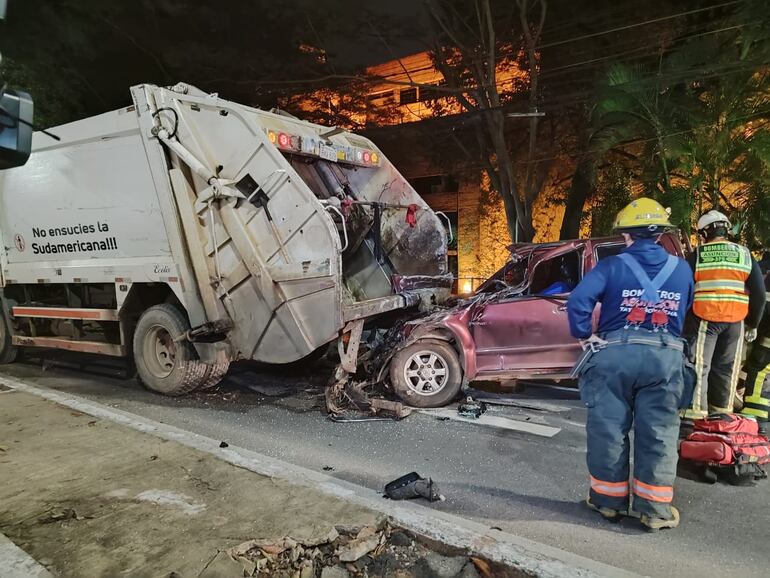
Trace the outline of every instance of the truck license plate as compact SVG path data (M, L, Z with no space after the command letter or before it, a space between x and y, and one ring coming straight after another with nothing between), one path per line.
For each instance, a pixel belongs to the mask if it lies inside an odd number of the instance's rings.
M324 159L330 161L337 162L337 153L335 148L326 145L321 143L319 146L319 156Z

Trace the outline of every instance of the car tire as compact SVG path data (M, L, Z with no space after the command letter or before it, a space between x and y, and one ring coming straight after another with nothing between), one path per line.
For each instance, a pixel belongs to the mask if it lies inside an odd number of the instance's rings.
M19 354L19 348L13 345L11 335L8 329L8 325L5 311L0 314L0 365L3 365L13 363L17 358Z
M461 389L463 374L457 352L448 342L427 339L417 341L395 354L390 365L390 382L397 396L410 406L421 408L430 408L441 407L449 403L457 397Z
M189 331L190 326L185 316L176 306L169 304L161 304L149 308L140 317L135 329L133 339L133 353L139 381L146 388L163 395L178 396L187 394L204 384L209 376L209 366L197 360L193 346L187 341L175 339Z

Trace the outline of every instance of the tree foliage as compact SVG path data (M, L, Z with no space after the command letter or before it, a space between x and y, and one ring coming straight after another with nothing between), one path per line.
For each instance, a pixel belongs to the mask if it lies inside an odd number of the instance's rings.
M770 26L770 17L761 1L747 1L733 14L722 32L683 39L661 54L657 67L614 64L598 87L591 147L600 154L620 147L635 155L639 178L645 189L673 208L673 219L688 233L697 214L712 208L722 209L738 221L753 222L744 231L748 241L766 246L770 241L770 230L756 225L767 221L767 194L770 175L770 75L766 67L770 59L770 39L765 35Z
M547 114L564 118L568 129L566 137L572 141L569 150L574 172L565 196L565 213L561 229L562 239L574 238L579 234L584 208L595 197L597 183L606 167L609 153L606 147L596 140L596 104L602 97L595 88L598 82L605 89L608 85L607 64L621 63L626 70L614 72L632 74L636 71L657 71L663 54L684 37L708 34L725 26L722 20L725 11L716 0L659 0L655 2L618 3L611 0L594 0L588 2L578 1L562 2L554 12L551 26L546 29L541 59L544 108ZM618 124L614 128L628 134L640 120L627 117L629 127ZM640 132L649 133L638 140L654 138L653 126L645 125ZM645 85L642 89L654 92L654 86ZM627 96L632 99L640 95L632 93ZM638 175L632 182L639 183Z
M306 85L316 85L326 77L343 72L344 54L340 56L342 64L337 64L332 50L309 50L341 37L353 44L367 42L361 22L369 13L351 0L328 0L322 3L303 0L280 2L265 0L221 0L215 3L186 0L11 0L6 20L0 23L0 49L4 58L2 74L5 81L33 93L39 125L57 124L130 104L128 87L142 82L168 86L182 81L246 104L274 106L280 96Z
M613 162L597 177L595 193L592 200L592 208L590 212L584 214L584 225L588 226L591 236L603 236L610 235L613 231L614 224L617 213L631 201L631 180L632 176L628 168L617 162Z

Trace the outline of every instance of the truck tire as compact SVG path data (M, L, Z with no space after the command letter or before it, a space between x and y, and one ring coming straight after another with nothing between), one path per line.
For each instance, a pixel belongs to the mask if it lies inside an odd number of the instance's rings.
M17 359L19 352L19 348L13 345L11 334L9 333L6 321L6 313L2 312L0 315L0 364L8 364L13 363Z
M205 390L213 388L220 383L226 374L229 368L229 362L219 362L215 363L206 364L206 373L203 381L199 387L200 390Z
M441 407L449 403L459 394L462 383L462 370L456 351L448 342L426 339L417 341L400 351L394 356L390 366L390 380L396 394L408 405L421 408Z
M149 308L140 317L135 329L133 339L133 353L139 381L148 389L169 396L180 396L191 392L203 384L208 374L208 366L196 359L194 348L186 341L174 341L189 330L189 323L182 312L172 304L161 304Z

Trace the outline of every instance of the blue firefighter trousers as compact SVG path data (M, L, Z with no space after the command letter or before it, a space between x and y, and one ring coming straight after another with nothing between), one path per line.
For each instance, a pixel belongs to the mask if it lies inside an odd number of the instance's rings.
M590 498L595 505L622 511L629 509L633 495L632 510L654 517L670 519L677 460L677 445L680 421L678 411L683 402L683 340L662 332L657 333L643 330L619 330L602 336L611 343L593 355L587 363L580 377L581 397L587 408L587 461L591 482ZM630 480L630 451L629 434L632 427L634 431L634 473Z

